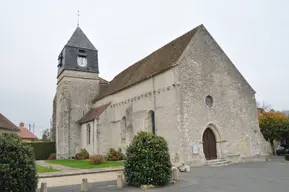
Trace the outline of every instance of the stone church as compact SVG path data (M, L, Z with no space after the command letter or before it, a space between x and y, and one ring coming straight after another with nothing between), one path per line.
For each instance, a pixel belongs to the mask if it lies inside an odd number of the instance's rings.
M191 165L204 165L208 159L226 159L236 162L251 160L265 160L267 153L267 144L260 131L257 118L257 109L254 90L230 60L204 26L201 25L177 38L122 71L109 81L100 77L98 58L98 51L78 26L73 34L58 56L58 64L57 87L53 105L53 125L56 130L57 158L70 158L84 148L91 154L106 154L110 148L125 150L132 140L135 134L140 131L147 131L164 137L168 142L171 158L173 162L183 161Z

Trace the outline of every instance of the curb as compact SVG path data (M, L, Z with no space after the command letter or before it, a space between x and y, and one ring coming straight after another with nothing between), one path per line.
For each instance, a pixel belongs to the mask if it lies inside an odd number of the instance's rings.
M122 171L125 169L122 167L119 168L111 169L98 170L92 171L75 172L68 172L64 173L56 172L54 174L52 173L48 175L38 175L38 178L53 178L57 177L74 176L80 175L93 174L100 173L113 172Z

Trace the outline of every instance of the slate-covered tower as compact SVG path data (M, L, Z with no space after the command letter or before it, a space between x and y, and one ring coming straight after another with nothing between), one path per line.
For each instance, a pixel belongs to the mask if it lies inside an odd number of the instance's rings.
M57 87L55 103L55 119L54 119L56 128L57 158L68 158L73 156L80 151L80 128L77 122L91 107L93 98L96 96L99 90L99 85L98 52L83 32L80 27L77 27L73 34L61 52L58 57L58 62Z

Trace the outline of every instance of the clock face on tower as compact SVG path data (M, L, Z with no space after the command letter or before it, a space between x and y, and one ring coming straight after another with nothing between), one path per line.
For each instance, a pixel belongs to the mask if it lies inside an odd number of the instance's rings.
M87 65L87 61L86 57L84 57L78 56L77 61L78 65L81 67L86 67Z

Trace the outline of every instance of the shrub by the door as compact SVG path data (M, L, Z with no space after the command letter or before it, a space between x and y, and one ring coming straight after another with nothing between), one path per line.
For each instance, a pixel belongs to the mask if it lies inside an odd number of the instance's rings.
M87 150L85 149L81 149L81 151L75 155L75 159L78 160L84 160L89 159L89 154Z
M35 158L33 150L31 147L32 146L24 145L21 141L17 134L4 134L0 136L0 192L35 192L38 182L35 162Z
M125 160L125 156L122 152L120 148L119 147L118 151L114 150L116 149L110 148L109 152L107 153L106 160L111 161L116 161Z
M157 136L147 132L139 132L134 138L131 145L127 149L127 154L126 152L127 160L125 163L125 168L124 172L127 184L132 186L149 185L162 186L168 184L171 178L171 166L172 168L167 142L163 137Z

